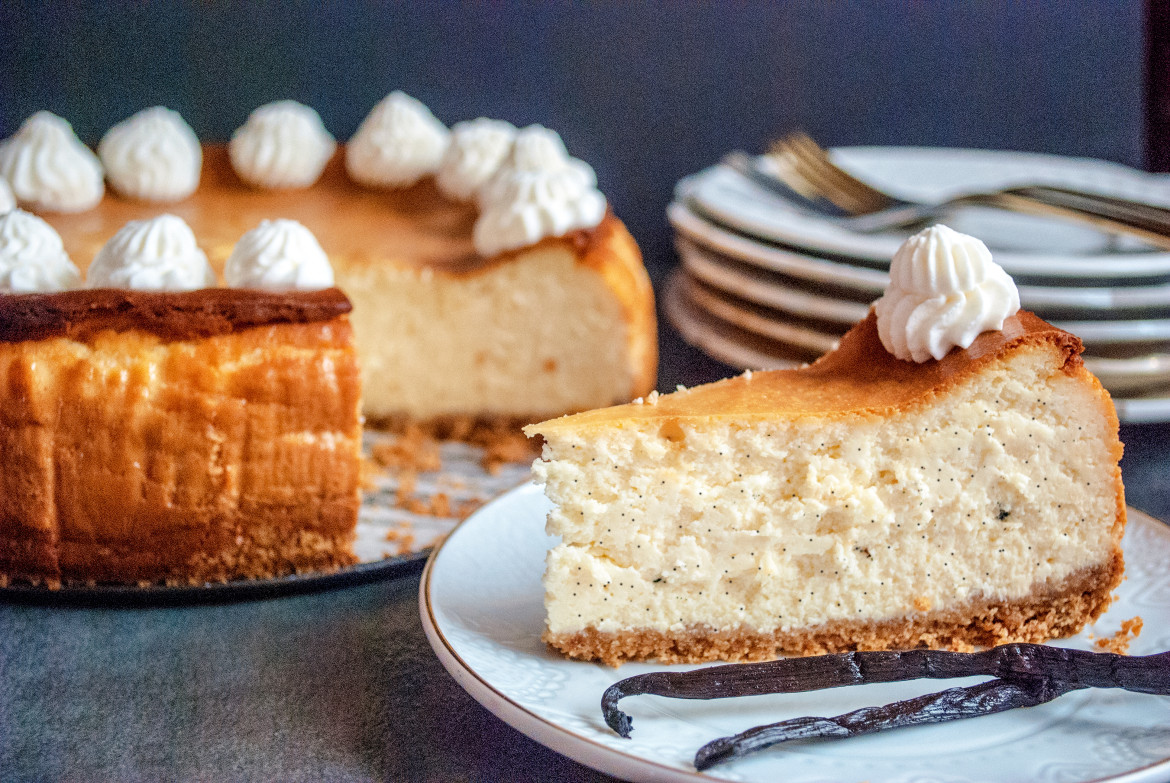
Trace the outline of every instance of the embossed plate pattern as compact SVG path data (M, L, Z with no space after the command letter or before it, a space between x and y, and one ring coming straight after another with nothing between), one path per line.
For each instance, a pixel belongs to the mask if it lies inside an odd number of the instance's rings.
M549 652L539 639L543 624L541 573L549 538L542 532L548 504L539 488L529 484L507 493L466 520L429 559L420 590L420 608L427 636L448 671L468 692L504 721L549 747L595 769L632 780L680 781L702 779L812 783L867 780L872 783L1081 782L1149 783L1170 780L1170 698L1102 690L1076 692L1039 707L942 725L918 727L839 742L810 743L766 751L700 775L691 764L694 751L708 740L753 726L801 715L832 715L979 680L897 683L815 692L707 702L641 696L622 703L634 719L633 739L625 740L612 733L601 721L599 702L603 690L616 679L662 667L631 663L618 669L567 660ZM1146 631L1130 647L1134 655L1170 649L1170 528L1132 508L1125 543L1127 575L1114 604L1097 625L1062 645L1091 648L1090 634L1111 636L1125 618L1143 616Z

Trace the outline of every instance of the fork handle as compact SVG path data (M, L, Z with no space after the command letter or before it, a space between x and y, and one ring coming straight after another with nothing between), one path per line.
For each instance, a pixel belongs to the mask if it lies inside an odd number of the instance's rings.
M1163 249L1170 249L1170 210L1115 199L1099 198L1085 194L1073 194L1040 188L1020 188L1002 192L972 197L972 202L1034 215L1063 218L1085 223L1106 232L1135 236L1150 244Z
M1157 220L1170 220L1170 208L1149 203L1096 193L1070 189L1064 187L1048 185L1030 185L1007 189L1008 191L1059 203L1065 203L1080 208L1116 210L1119 215L1129 215Z

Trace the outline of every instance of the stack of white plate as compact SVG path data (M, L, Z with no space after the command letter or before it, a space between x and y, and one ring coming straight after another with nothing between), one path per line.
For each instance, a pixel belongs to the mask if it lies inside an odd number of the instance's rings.
M687 341L733 367L761 369L797 366L827 351L885 289L890 257L911 231L860 234L833 220L812 215L720 164L681 180L668 210L682 264L670 279L664 299L668 317ZM1170 421L1170 252L1154 250L1140 242L1104 234L1072 222L1036 218L997 210L966 208L945 219L952 228L981 238L1018 285L1023 307L1082 338L1086 363L1113 395L1121 420L1129 422ZM960 193L999 189L1014 184L1056 184L1170 207L1170 178L1102 161L1033 154L973 150L857 147L834 150L837 163L885 191L914 200L935 201Z

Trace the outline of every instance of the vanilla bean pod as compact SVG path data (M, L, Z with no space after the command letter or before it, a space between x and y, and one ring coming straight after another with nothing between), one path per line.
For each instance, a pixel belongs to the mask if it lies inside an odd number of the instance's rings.
M714 740L700 748L694 759L695 768L702 770L784 742L813 739L842 739L900 727L943 722L997 713L1015 708L1033 706L1050 701L1063 694L1086 686L1039 678L1028 678L1017 682L995 679L969 687L960 687L882 706L865 708L831 718L802 717L753 728L739 734Z
M897 652L855 652L779 660L762 663L725 665L682 672L652 672L621 680L606 690L600 703L606 723L621 736L628 737L632 727L632 719L616 707L619 700L627 696L646 694L689 699L710 699L813 690L850 685L929 678L937 679L984 675L1015 681L1051 680L1077 687L1121 688L1144 693L1170 695L1170 652L1140 657L1082 651L1016 642L976 653L917 650Z

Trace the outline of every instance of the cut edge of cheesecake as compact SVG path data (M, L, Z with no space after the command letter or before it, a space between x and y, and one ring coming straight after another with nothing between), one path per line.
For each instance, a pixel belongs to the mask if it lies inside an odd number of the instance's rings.
M545 439L544 459L535 468L554 504L548 531L566 538L550 552L545 578L549 623L544 640L567 655L610 663L655 657L664 662L763 659L783 653L807 654L846 650L926 646L959 649L1017 641L1039 641L1075 632L1106 610L1123 569L1120 541L1125 522L1124 492L1118 465L1122 451L1116 416L1107 393L1080 362L1080 340L1023 311L1007 320L1002 331L983 333L968 349L955 349L942 360L920 365L895 359L880 346L873 312L843 338L838 349L799 370L757 372L636 403L551 420L525 429ZM739 600L725 599L721 610L704 614L686 607L715 601L698 588L727 587L718 579L682 579L672 598L658 584L676 579L669 566L701 569L686 558L717 560L750 545L758 516L735 523L706 539L693 521L701 516L692 497L682 502L678 536L662 533L673 508L637 479L639 463L669 465L651 481L691 481L712 494L712 502L733 505L720 482L752 493L752 485L733 479L701 483L679 456L685 443L706 449L705 428L760 446L760 439L743 440L745 434L776 420L786 422L777 435L820 433L860 452L886 422L903 422L959 401L967 412L974 402L962 395L977 386L982 374L1048 373L1061 390L1088 406L1095 442L1080 443L1096 460L1090 480L1098 520L1068 524L1083 549L1070 556L1068 569L1035 565L1040 577L1003 594L977 590L952 603L926 591L906 591L871 619L860 596L837 598L857 608L858 616L813 616L814 622L763 622L750 610L753 590L776 593L803 584L795 555L779 566L751 551L751 563L787 570L788 582L741 576L746 585ZM889 488L853 490L826 471L821 481L875 513L869 522L888 537L866 532L865 522L825 512L847 539L861 540L866 557L876 541L893 541L894 517L880 518L888 509L868 496ZM968 514L986 514L1006 546L1043 546L1042 541L1012 531L1011 509L966 507L945 491L939 497ZM1028 438L1045 433L1045 401L1038 400L1034 417L995 411L987 428L1014 425ZM811 496L778 501L798 522L807 526L808 505L832 503L828 491L806 482ZM789 455L801 470L828 471L832 460L791 450ZM574 490L592 468L603 476L580 491L604 495L606 483L619 487L604 498L576 497ZM1021 489L1018 507L1045 516L1046 535L1061 536L1060 521L1024 502ZM1012 495L1023 474L997 478L993 494ZM626 605L657 619L641 625L613 608ZM995 458L995 439L981 430L974 434L978 446ZM632 518L647 508L666 515L660 526ZM848 553L820 561L866 568ZM925 548L914 551L930 568L943 563ZM783 545L787 532L771 526L767 543ZM626 486L648 497L635 503L621 497ZM641 554L655 545L669 549L659 560ZM776 600L770 606L800 615L802 609ZM943 528L956 552L964 538ZM896 477L907 485L922 478L909 471ZM931 430L920 437L937 445L942 435ZM573 626L574 608L589 618ZM929 528L926 515L906 520ZM573 463L586 457L594 463L589 470ZM805 585L825 586L804 574ZM815 525L806 530L823 542ZM580 569L575 581L564 569ZM1012 467L1028 468L1001 455ZM628 520L629 531L613 532ZM595 464L612 460L612 470ZM952 446L966 437L957 431ZM897 569L886 562L884 575ZM626 464L621 449L633 455ZM1015 385L1026 390L1028 378Z
M653 659L665 664L719 661L763 661L783 655L806 656L860 650L890 650L924 648L967 652L1013 642L1039 643L1077 633L1107 610L1125 569L1120 549L1106 564L1077 572L1054 586L1041 584L1025 597L1009 601L981 598L939 611L925 609L913 615L878 621L835 620L810 628L787 631L762 632L749 628L718 629L705 626L688 628L681 632L642 630L606 633L591 629L571 633L555 634L546 630L541 641L569 657L617 666L624 662Z
M202 178L197 192L180 202L155 204L108 193L96 207L83 213L43 215L61 235L69 255L84 272L99 248L127 222L171 212L188 223L218 276L237 239L264 219L287 218L299 221L315 234L333 264L337 285L354 301L353 325L366 388L366 420L376 427L409 420L438 431L453 429L444 422L471 417L483 421L506 419L519 426L554 415L615 404L649 392L655 386L658 360L656 316L653 289L634 238L610 208L597 227L576 230L489 257L479 256L472 244L473 204L448 200L428 176L412 187L394 190L369 189L352 181L345 172L343 148L328 162L319 181L305 190L260 190L242 182L232 168L225 145L204 144ZM537 345L505 346L517 332L546 335ZM549 289L556 302L525 294L528 283ZM609 368L606 373L580 373L589 362ZM462 320L435 317L435 313L466 312ZM395 342L398 335L415 335L418 345ZM432 381L427 372L453 374Z

